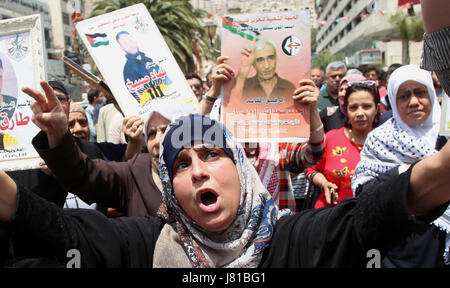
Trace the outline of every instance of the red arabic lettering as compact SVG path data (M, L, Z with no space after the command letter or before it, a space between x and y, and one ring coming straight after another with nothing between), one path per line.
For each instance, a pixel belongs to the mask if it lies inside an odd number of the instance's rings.
M168 74L164 71L160 72L159 74L155 71L153 71L150 73L152 77L152 80L155 80L160 78L162 79Z
M17 126L23 126L27 125L30 119L28 116L23 117L22 113L19 113L20 117L20 122L17 118L17 113L16 116L16 122Z
M127 82L126 85L127 86L129 91L131 92L135 92L137 90L142 86L147 83L150 82L150 78L147 74L144 78L136 80L135 82Z

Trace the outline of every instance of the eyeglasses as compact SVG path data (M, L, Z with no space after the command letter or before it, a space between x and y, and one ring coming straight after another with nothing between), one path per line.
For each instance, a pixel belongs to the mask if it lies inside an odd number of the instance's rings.
M70 98L65 95L63 95L59 94L61 95L56 95L57 98L61 104L65 104L70 102Z
M363 81L352 81L348 82L348 85L349 87L354 86L363 86L369 88L376 88L376 82L371 80L365 80Z
M196 89L201 89L202 85L200 84L191 84L190 86L195 88Z

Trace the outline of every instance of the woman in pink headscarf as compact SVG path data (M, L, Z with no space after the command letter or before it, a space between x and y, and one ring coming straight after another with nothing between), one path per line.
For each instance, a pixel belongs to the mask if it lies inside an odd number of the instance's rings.
M339 106L335 106L324 108L326 109L321 110L320 115L321 120L324 126L324 131L325 133L331 130L335 129L339 129L344 126L345 119L344 98L346 91L348 87L348 82L361 81L367 80L364 76L357 74L350 74L341 79L339 86L338 96L339 102Z

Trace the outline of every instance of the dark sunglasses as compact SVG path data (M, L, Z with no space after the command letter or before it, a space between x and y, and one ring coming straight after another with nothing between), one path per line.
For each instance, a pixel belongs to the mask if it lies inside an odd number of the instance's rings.
M189 86L196 88L194 89L199 89L203 86L200 84L192 84Z

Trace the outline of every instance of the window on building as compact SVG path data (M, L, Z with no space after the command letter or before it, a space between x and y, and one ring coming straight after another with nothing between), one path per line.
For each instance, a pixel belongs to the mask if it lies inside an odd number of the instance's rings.
M62 12L62 17L64 26L65 25L70 25L70 18L68 13Z
M66 47L68 47L72 46L71 37L67 36L64 36L65 44Z
M45 28L44 31L45 43L45 47L47 48L51 48L52 46L52 40L51 38L49 29Z

